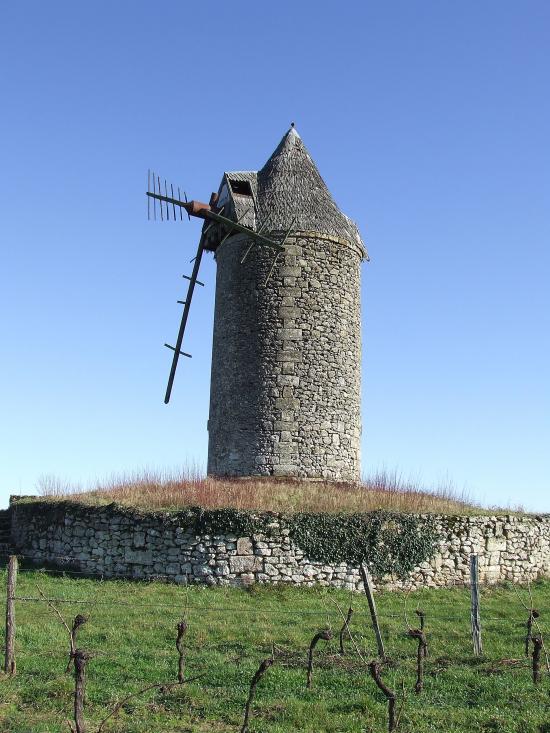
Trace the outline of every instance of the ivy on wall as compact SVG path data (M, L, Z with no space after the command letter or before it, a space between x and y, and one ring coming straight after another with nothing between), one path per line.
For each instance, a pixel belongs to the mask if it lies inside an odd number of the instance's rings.
M380 577L389 573L402 578L433 555L439 538L433 520L428 517L384 511L365 513L343 514L312 513L280 514L231 509L206 510L200 507L191 507L179 512L140 512L132 508L118 505L90 506L78 502L66 501L44 501L18 502L12 507L22 519L25 514L27 529L31 520L35 531L41 531L52 526L63 525L67 514L91 526L116 518L138 525L151 523L193 530L196 535L232 535L237 537L258 535L279 536L281 529L287 529L290 538L309 560L329 564L344 563L356 567L362 563L367 565L372 576Z
M250 536L256 534L271 534L270 526L280 518L276 515L271 513L255 513L250 511L227 508L212 510L204 510L199 507L194 507L189 511L194 513L194 521L193 525L199 534L206 533L213 535L221 535Z
M344 563L355 566L365 563L374 577L392 574L398 577L404 577L416 567L433 556L439 538L431 518L381 511L359 514L295 514L290 521L291 537L310 560L331 564Z

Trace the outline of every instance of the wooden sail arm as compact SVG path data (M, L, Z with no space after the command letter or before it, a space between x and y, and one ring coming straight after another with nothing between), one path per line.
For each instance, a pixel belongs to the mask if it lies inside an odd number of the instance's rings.
M183 201L160 194L150 192L146 192L146 195L154 199L183 208L191 216L214 221L222 225L232 231L242 233L259 243L272 248L278 251L283 251L284 246L244 225L234 221L212 210L211 205L197 201Z

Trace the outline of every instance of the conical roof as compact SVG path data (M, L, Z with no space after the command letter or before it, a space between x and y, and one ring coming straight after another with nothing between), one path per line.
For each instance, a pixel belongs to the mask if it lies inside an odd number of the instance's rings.
M336 236L357 244L365 249L355 223L340 211L296 129L292 126L284 136L274 152L261 170L257 173L257 195L258 219L262 222L268 219L267 229L272 231L289 229L295 216L293 230L310 231Z

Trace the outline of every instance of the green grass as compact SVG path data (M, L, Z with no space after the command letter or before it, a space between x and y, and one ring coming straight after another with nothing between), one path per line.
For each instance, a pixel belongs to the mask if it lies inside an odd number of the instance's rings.
M184 588L162 584L72 579L34 571L21 571L16 595L37 598L37 585L50 597L87 603L57 603L69 622L76 613L89 614L89 622L82 628L79 645L96 656L89 662L86 713L89 731L95 731L100 720L118 699L146 684L175 679L177 657L174 646L176 624L186 610L189 627L187 638L187 673L204 677L167 693L156 691L130 701L105 730L129 733L222 732L239 730L251 676L276 644L278 660L258 685L250 731L260 733L299 731L341 733L366 733L386 730L386 703L349 643L344 658L338 654L337 640L319 643L312 690L305 689L305 664L308 644L315 632L329 624L337 633L342 623L334 601L347 611L349 593L321 588L254 587L249 590L199 587ZM485 657L474 659L469 632L469 598L467 589L427 590L410 594L406 604L410 625L416 625L415 607L426 610L430 652L426 667L425 691L420 695L413 693L415 642L405 637L405 594L379 593L377 601L390 664L384 668L384 680L400 694L404 683L406 699L399 729L405 733L452 732L538 733L550 730L550 678L546 674L538 688L532 684L528 660L522 657L526 613L514 588L502 587L482 590L482 617ZM68 645L64 628L45 603L17 601L17 674L13 679L0 675L0 730L4 733L66 733L71 711L72 677L64 673ZM364 596L353 595L354 615L351 628L367 661L376 655ZM550 600L550 582L533 585L534 604L540 609L543 632ZM0 587L5 587L5 575L0 574Z

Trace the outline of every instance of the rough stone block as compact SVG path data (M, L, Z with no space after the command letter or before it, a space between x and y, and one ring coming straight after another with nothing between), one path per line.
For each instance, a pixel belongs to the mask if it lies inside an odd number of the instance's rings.
M295 387L299 386L300 382L300 378L292 374L282 374L277 376L277 385L280 387Z
M285 420L279 420L274 422L274 429L282 431L293 431L297 429L297 424L295 421Z
M281 397L275 399L275 407L282 410L289 409L298 409L300 406L300 401L298 398L290 397Z
M249 537L242 537L237 539L236 547L237 555L253 555L253 548L252 543Z
M277 447L277 452L279 456L289 458L292 454L297 452L297 446L293 443L289 441L284 441L280 440Z
M303 362L303 357L302 353L297 350L293 350L292 348L283 348L276 356L276 361L281 362Z
M235 556L231 556L229 560L231 572L238 574L262 571L264 562L261 557L251 556L241 556L237 555Z
M506 538L501 536L502 537L491 537L487 538L486 544L486 548L487 552L506 551Z
M279 307L279 316L284 319L296 319L300 317L301 311L300 307L290 306L286 306L284 305Z
M300 341L302 338L302 329L298 328L282 328L279 333L280 337L283 341Z
M294 255L298 255L298 256L302 254L302 247L297 244L286 244L285 247L285 251L289 254Z
M125 550L124 558L125 562L135 564L148 565L152 565L154 561L153 560L152 552L150 550L146 551L136 550L131 550L128 546Z
M282 266L279 273L283 277L300 277L302 274L302 268L298 266Z

